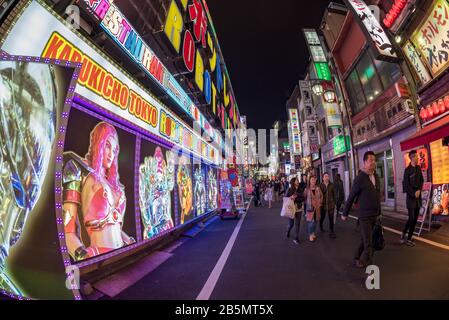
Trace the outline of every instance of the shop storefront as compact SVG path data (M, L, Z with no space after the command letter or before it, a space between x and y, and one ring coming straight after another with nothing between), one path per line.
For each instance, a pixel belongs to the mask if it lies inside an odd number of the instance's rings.
M62 18L42 1L20 1L10 19L0 29L0 49L6 53L0 55L0 87L3 124L0 145L7 157L1 159L1 186L7 186L8 192L0 194L1 225L8 224L6 229L1 228L0 292L16 297L39 299L82 299L82 293L76 279L65 279L76 270L82 281L88 272L101 270L178 231L215 213L219 205L219 193L226 193L220 187L221 141L197 108L191 117L210 133L208 140L194 130L166 105L161 102L145 87L91 41L67 25ZM165 78L173 82L169 89L181 90L165 68L158 69L166 73ZM156 63L158 58L146 48L149 57ZM32 276L38 273L47 275L43 277Z
M447 1L442 0L426 1L423 10L415 14L409 28L405 30L403 36L406 40L402 48L418 85L419 107L419 116L422 129L408 137L404 137L400 144L401 150L405 156L410 150L418 150L418 153L428 158L422 167L427 178L432 184L432 191L427 208L427 213L432 215L432 221L447 221L449 213L449 87L449 76L447 72L449 64L449 49L448 45L449 39L449 5Z
M407 213L405 195L402 190L403 173L406 167L403 155L400 149L400 142L404 139L413 135L416 131L416 127L414 124L398 132L381 139L374 143L368 144L362 147L357 147L357 154L358 162L360 166L359 169L362 169L363 163L363 154L368 151L373 151L376 155L377 164L376 171L380 179L381 185L381 200L384 206L388 207L392 210L404 213Z

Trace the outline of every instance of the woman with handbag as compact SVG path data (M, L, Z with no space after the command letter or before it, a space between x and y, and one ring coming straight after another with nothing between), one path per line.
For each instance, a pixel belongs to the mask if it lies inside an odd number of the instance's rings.
M292 198L295 204L295 215L293 219L289 219L289 224L287 234L288 239L290 235L290 233L295 224L295 228L296 234L295 239L292 241L296 244L300 244L299 236L301 216L303 205L303 190L300 189L300 184L297 178L295 177L290 180L290 186L287 191L286 196Z
M321 208L323 200L323 195L321 191L319 186L317 186L317 180L315 176L310 176L308 185L304 193L304 199L306 206L306 210L305 215L308 227L309 241L314 243L316 239L315 231L316 225L316 221L320 221L321 215Z

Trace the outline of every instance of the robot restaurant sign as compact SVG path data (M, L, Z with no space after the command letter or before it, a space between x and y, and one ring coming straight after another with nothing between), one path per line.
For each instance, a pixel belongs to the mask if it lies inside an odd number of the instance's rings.
M85 5L94 13L95 17L100 20L100 25L105 31L139 66L148 75L191 117L200 124L203 129L216 141L220 138L216 135L211 126L204 116L195 105L173 76L169 73L167 69L149 46L145 43L126 18L112 2L105 0L101 0L93 1L85 0ZM206 93L211 91L210 85L205 89ZM199 88L203 91L203 86ZM206 102L210 104L210 99Z
M195 153L214 163L218 163L218 152L213 146L203 140L200 135L189 128L166 108L138 85L120 69L96 50L94 45L71 30L48 9L38 1L30 1L18 19L1 42L1 49L10 54L30 56L40 56L45 58L83 63L75 92L107 110L153 134L164 137L172 143ZM34 21L40 21L31 28L29 24Z

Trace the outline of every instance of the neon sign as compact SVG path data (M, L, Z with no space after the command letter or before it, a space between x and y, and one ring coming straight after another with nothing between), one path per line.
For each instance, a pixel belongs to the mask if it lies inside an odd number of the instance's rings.
M198 133L194 132L176 116L131 79L118 67L96 50L94 45L69 29L37 1L31 1L20 17L11 29L6 37L2 39L2 49L8 53L32 56L39 56L50 59L63 60L82 63L82 67L75 92L87 99L96 103L106 110L130 122L151 133L165 138L178 146L189 150L201 157L201 149L195 143L205 143L209 148L207 160L217 164L218 158L214 147L203 140ZM40 23L35 25L30 30L30 21L34 21L38 15ZM174 128L171 122L167 122L168 117L175 122ZM29 41L30 36L34 41Z
M143 71L147 74L193 119L205 130L215 142L219 139L204 116L195 105L174 77L169 73L167 69L156 55L135 30L130 23L114 4L104 0L94 2L86 0L84 1L100 20L100 25L109 36L132 58Z

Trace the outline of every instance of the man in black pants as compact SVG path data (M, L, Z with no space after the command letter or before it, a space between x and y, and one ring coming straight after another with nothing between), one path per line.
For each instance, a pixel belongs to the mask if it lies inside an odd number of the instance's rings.
M371 151L367 151L364 155L363 159L364 163L364 168L356 178L344 208L342 216L342 220L346 221L350 210L356 198L358 199L358 216L360 224L361 240L360 244L356 250L354 257L355 259L355 266L359 268L363 268L373 263L373 252L372 237L374 227L381 213L380 181L375 172L376 166L376 161L375 154Z
M340 214L340 209L344 201L345 196L344 193L344 189L343 182L341 179L340 174L337 173L335 177L334 186L335 190L336 202L336 207L337 215Z
M410 165L406 168L404 172L403 183L403 192L405 192L407 196L406 202L408 210L408 215L409 217L404 229L401 239L401 243L406 244L410 246L414 246L416 244L412 241L412 237L414 233L421 205L421 192L424 182L420 166L418 164L418 154L414 150L409 153L409 157L411 161ZM408 231L408 237L406 237Z
M330 238L336 238L334 231L334 215L336 199L334 185L330 182L330 178L329 173L325 172L323 175L323 183L320 184L320 187L323 194L323 203L321 208L321 212L320 227L321 232L325 232L324 231L323 225L327 214L329 218L330 235L329 233Z

